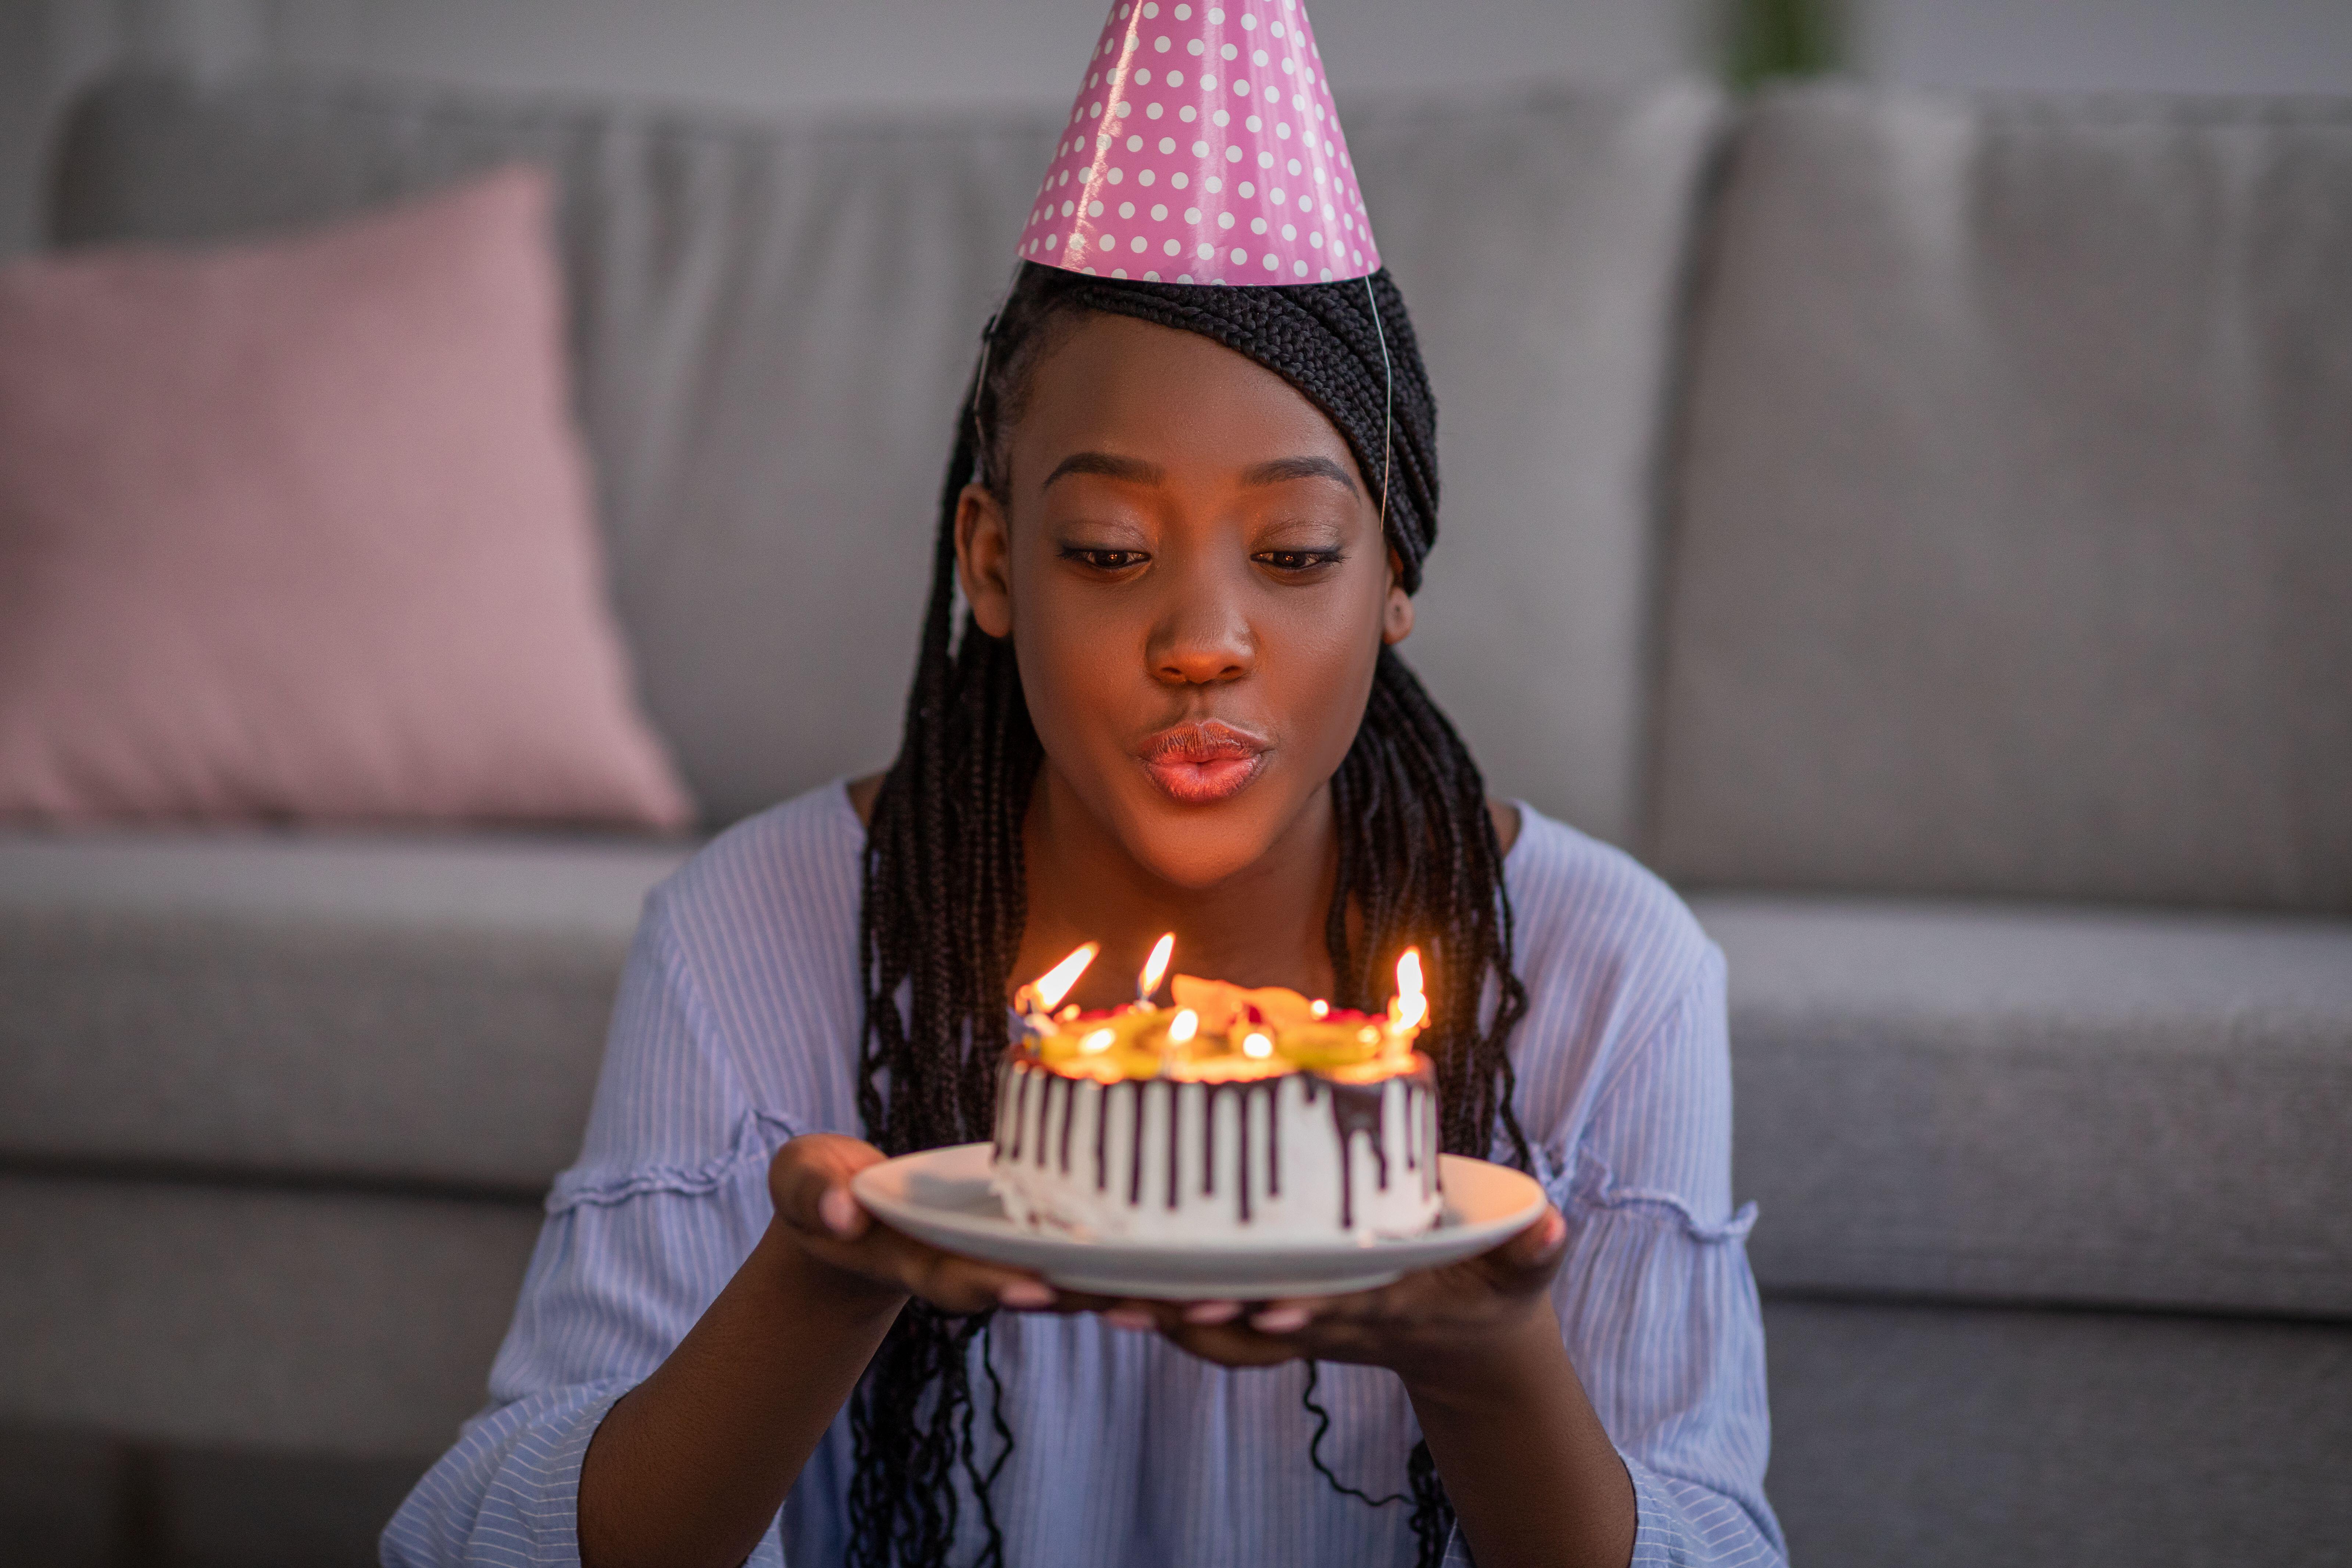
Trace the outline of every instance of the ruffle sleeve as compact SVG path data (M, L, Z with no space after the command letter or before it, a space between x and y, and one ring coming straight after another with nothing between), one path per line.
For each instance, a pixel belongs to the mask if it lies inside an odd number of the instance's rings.
M380 1555L388 1568L437 1568L458 1563L519 1568L578 1563L577 1489L583 1457L610 1407L662 1363L748 1256L768 1224L767 1158L793 1131L778 1116L755 1110L720 1049L658 892L649 905L625 970L582 1159L556 1181L510 1328L490 1373L490 1403L413 1490L383 1534ZM772 1527L751 1562L780 1568L783 1558Z

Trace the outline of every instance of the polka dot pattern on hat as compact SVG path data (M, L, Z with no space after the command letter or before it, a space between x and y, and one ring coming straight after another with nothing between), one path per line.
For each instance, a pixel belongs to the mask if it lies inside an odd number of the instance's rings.
M1140 254L1190 258L1198 268L1181 281L1243 284L1350 279L1375 273L1381 262L1302 0L1228 0L1223 6L1115 0L1018 246L1021 258L1086 273L1121 277ZM1183 205L1117 203L1108 217L1105 205L1130 183L1190 192ZM1190 129L1185 135L1143 134L1148 122L1171 120ZM1230 246L1234 231L1254 237L1252 249Z

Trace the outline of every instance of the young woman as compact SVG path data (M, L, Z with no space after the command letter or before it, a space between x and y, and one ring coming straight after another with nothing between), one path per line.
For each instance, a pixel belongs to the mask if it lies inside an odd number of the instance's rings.
M1522 806L1490 804L1465 748L1397 656L1438 518L1433 407L1405 309L1384 272L1344 282L1240 289L1121 281L1027 265L992 329L949 474L920 658L898 760L880 778L823 789L735 826L653 895L629 964L582 1161L560 1179L486 1412L420 1485L385 1534L386 1563L775 1563L1233 1564L1765 1563L1782 1552L1761 1488L1768 1438L1759 1310L1728 1191L1728 1084L1722 961L1671 893L1626 858ZM877 1224L850 1196L851 1173L888 1155L986 1137L1011 989L1086 939L1105 944L1076 1000L1108 1005L1162 931L1192 972L1376 1007L1408 942L1427 956L1447 1148L1529 1169L1557 1206L1494 1253L1355 1297L1160 1305L1073 1298L1020 1271L941 1254Z

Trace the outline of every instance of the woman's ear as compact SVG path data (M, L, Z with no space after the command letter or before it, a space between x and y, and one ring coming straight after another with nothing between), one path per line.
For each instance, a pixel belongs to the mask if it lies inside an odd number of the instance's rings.
M1388 552L1389 574L1382 616L1382 642L1391 647L1404 640L1411 633L1414 626L1415 610L1412 599L1402 585L1402 563L1393 548Z
M1008 637L1012 626L1008 523L1003 509L993 494L979 483L969 483L960 494L955 522L955 541L960 584L981 629L993 638Z

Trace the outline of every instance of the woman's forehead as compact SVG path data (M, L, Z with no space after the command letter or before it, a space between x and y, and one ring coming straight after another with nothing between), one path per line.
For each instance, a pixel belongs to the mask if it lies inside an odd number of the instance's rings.
M1280 374L1198 333L1117 316L1093 315L1062 336L1035 365L1014 433L1015 446L1034 468L1040 488L1060 477L1075 458L1076 471L1106 473L1109 468L1088 454L1104 454L1131 468L1213 466L1260 483L1333 476L1362 493L1354 457L1345 439L1320 409Z

